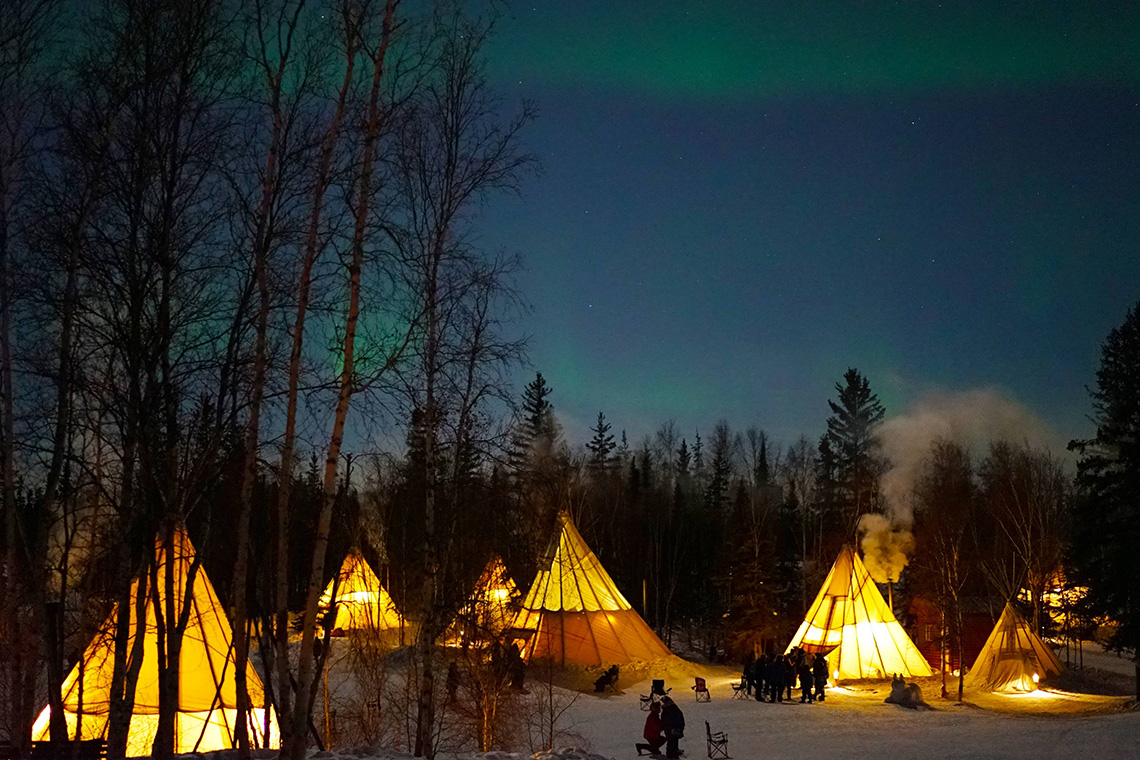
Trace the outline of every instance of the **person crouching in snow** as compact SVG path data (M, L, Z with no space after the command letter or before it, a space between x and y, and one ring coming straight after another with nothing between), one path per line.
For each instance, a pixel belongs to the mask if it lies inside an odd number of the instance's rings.
M667 739L667 746L666 757L674 759L681 757L678 742L684 735L684 729L685 723L682 711L670 697L663 697L662 702L662 719Z
M650 705L650 712L646 719L643 732L645 743L635 744L639 757L646 751L652 754L659 754L661 746L665 744L664 727L661 717L661 705L655 702Z

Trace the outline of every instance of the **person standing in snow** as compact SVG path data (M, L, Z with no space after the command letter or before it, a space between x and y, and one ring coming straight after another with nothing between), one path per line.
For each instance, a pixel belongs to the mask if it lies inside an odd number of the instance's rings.
M800 703L813 703L812 689L813 683L812 658L811 654L801 653L798 669L798 674L801 691Z
M745 688L747 697L752 695L753 681L754 676L753 667L755 663L755 656L753 651L749 650L742 664L742 687Z
M670 697L663 697L662 702L662 721L667 739L666 757L674 759L680 758L679 741L684 735L685 720L682 711Z
M770 696L770 703L783 702L784 680L784 665L783 658L778 655L773 655L770 660L767 669L767 679Z
M813 665L812 672L814 677L815 691L814 697L816 701L823 702L825 699L825 688L828 678L828 664L826 659L823 654L817 654Z
M785 699L791 703L793 697L792 693L796 682L797 670L793 656L790 654L781 659L784 670L784 683L786 692Z
M755 690L755 699L762 702L766 693L768 658L767 653L762 653L757 661L753 664L753 683Z
M650 706L650 712L646 719L643 732L645 743L639 743L635 745L639 756L643 755L643 750L653 754L658 754L662 745L667 741L664 735L665 728L661 716L661 703L654 702Z

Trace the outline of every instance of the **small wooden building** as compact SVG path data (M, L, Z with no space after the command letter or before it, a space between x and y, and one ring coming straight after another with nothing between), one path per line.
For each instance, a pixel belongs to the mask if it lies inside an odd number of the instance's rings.
M962 652L957 652L957 641L951 633L947 645L951 672L960 668L963 654L967 666L972 665L979 654L1003 609L1003 605L1000 600L981 597L964 597L962 601ZM941 636L942 624L940 611L934 601L923 597L915 597L909 607L915 644L935 672L941 670Z

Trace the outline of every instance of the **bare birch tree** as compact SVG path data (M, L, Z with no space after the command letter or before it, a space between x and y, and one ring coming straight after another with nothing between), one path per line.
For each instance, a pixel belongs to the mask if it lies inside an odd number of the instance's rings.
M485 20L471 20L457 10L447 9L435 18L433 68L410 105L399 138L397 178L404 217L393 238L407 269L408 284L418 316L414 358L406 384L409 403L419 416L419 443L422 447L423 528L419 567L422 577L417 601L421 619L415 643L420 678L414 751L417 756L435 757L434 645L447 623L444 559L453 553L455 509L447 506L448 483L454 488L464 446L469 445L474 431L474 411L504 385L493 369L515 359L518 346L501 338L488 308L501 295L509 267L484 255L464 240L465 216L473 202L490 191L514 188L523 174L532 168L533 158L519 151L516 136L532 115L526 107L513 121L501 121L483 74L481 51L492 26ZM451 443L451 470L446 469L445 441Z

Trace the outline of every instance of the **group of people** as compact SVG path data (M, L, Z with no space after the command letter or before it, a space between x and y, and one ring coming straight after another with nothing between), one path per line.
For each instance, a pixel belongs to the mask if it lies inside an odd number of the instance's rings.
M646 719L643 734L645 742L635 744L639 757L646 752L653 755L658 755L662 746L666 746L666 758L680 758L679 741L684 735L685 720L682 711L669 696L664 696L650 704L650 712Z
M742 686L749 697L755 695L756 700L774 703L792 700L797 683L801 692L800 703L809 703L825 701L825 689L828 678L828 664L825 656L807 652L796 646L785 655L773 654L761 654L758 659L750 652L743 663Z

